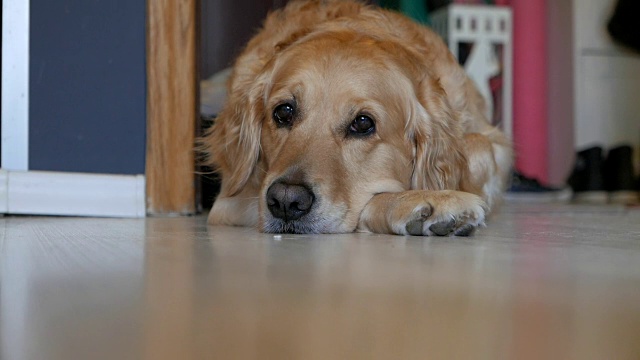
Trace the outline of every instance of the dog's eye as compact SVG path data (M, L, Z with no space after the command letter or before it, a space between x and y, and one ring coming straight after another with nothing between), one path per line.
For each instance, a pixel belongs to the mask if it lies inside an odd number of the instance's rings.
M364 115L358 115L351 124L349 128L349 134L354 135L367 135L372 134L375 130L375 124L372 118L368 116Z
M290 127L293 121L295 110L291 104L286 103L277 106L273 112L273 118L276 123L278 127Z

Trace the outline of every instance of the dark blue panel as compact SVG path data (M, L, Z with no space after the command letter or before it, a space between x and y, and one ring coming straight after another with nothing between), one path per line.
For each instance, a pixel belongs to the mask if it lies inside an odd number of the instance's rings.
M43 170L124 174L144 174L146 126L145 4L145 0L31 0L30 39L30 143L29 166L31 170Z

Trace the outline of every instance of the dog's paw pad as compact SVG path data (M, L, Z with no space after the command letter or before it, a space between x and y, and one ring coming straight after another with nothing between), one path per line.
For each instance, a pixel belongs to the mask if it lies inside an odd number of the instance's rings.
M473 194L456 191L440 191L428 192L413 191L398 197L398 204L387 215L391 224L392 232L396 234L419 236L472 236L476 229L484 224L486 208L481 198ZM392 219L399 219L394 223Z
M432 214L433 210L432 206L430 204L426 206L423 206L417 211L415 213L416 218L407 222L405 227L407 234L413 235L415 236L419 236L423 235L423 226L426 219Z
M409 221L406 225L406 229L407 233L411 235L418 236L422 235L423 220L419 219L414 219L416 220Z
M434 235L441 236L446 236L450 234L455 228L456 223L455 219L451 219L447 221L442 221L435 223L430 226L429 225L429 229Z

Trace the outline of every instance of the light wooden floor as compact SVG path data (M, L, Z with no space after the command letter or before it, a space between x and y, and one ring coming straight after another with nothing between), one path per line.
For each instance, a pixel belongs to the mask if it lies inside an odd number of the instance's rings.
M152 218L144 220L0 217L0 356L3 360L46 359L438 359L640 359L640 210L606 207L548 206L510 206L506 207L473 238L428 238L353 234L325 236L283 235L280 239L251 229L206 227L204 218Z

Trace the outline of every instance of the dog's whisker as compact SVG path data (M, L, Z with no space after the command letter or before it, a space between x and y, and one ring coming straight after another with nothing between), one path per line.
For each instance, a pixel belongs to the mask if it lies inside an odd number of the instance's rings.
M261 198L258 196L254 197L236 197L237 199L242 200L257 200Z

